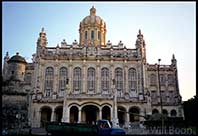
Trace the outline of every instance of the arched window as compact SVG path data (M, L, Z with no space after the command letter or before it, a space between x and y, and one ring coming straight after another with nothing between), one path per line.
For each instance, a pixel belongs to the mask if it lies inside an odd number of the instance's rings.
M150 85L156 85L157 81L156 75L155 74L151 74L150 77Z
M25 77L25 81L28 83L31 83L31 73L26 73Z
M134 68L130 68L128 72L128 80L129 90L132 91L136 91L137 87L137 81L136 70Z
M151 103L154 104L158 104L158 102L157 91L156 90L152 90L151 93Z
M102 39L101 38L101 33L102 32L98 31L98 40Z
M73 76L73 90L76 91L81 91L81 85L82 75L81 68L80 67L76 67L75 69L74 67Z
M67 68L63 67L61 69L60 67L59 76L59 91L64 91L66 87L66 83L68 76L68 72Z
M122 91L123 89L123 73L122 68L116 68L115 71L115 87L118 91Z
M168 85L174 85L175 80L174 82L174 76L172 74L168 74Z
M162 103L167 103L167 92L163 90L161 90L161 93Z
M110 84L109 79L109 69L107 68L102 68L101 71L101 87L102 91L108 91L109 89L109 82Z
M46 97L51 96L51 94L53 90L53 85L54 71L52 67L47 67L45 73L45 96L48 96Z
M87 41L87 39L88 34L86 30L85 32L85 38Z
M164 74L160 74L160 85L165 85L166 83L166 78Z
M87 80L88 91L94 91L95 89L95 69L91 67L92 68L88 68L87 77L87 78L88 82Z
M91 40L94 40L94 31L92 29L91 34Z

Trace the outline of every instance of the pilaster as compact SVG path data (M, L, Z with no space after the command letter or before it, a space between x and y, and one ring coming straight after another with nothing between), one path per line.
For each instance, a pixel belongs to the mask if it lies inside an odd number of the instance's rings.
M83 88L82 92L85 93L87 93L87 65L85 64L86 62L86 60L84 60L83 69L82 79L83 77L82 81L84 82L82 83L83 87L81 88Z
M97 90L96 88L96 93L100 94L101 92L101 88L100 90L101 84L101 74L100 70L101 72L100 64L97 64L96 70L97 68L96 77L96 86ZM99 62L98 61L98 63L99 63Z

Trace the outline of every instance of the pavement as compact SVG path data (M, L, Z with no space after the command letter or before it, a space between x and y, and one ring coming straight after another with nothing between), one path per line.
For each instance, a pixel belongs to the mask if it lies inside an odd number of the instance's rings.
M34 135L47 135L47 130L46 132L45 128L32 128L31 130L31 134Z

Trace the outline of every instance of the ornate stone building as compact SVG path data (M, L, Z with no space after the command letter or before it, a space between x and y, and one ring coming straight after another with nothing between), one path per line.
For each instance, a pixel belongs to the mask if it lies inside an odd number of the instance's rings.
M183 112L181 104L181 97L179 91L177 71L177 62L173 54L170 65L148 64L146 58L146 45L141 31L138 32L135 48L133 49L126 48L121 40L117 45L113 45L110 41L106 42L106 23L98 16L96 16L96 10L93 6L90 10L90 15L86 17L80 22L79 29L79 44L76 40L71 44L67 44L65 40L55 47L48 47L47 36L43 27L37 42L36 52L33 56L33 63L26 64L26 70L24 71L25 79L30 78L30 82L29 87L32 93L31 102L29 105L29 112L30 122L32 127L43 127L47 121L80 122L92 123L98 119L106 119L110 120L115 124L126 125L130 122L138 122L145 119L140 116L136 116L136 114L144 116L158 112L161 112L160 105L162 99L163 113L169 116L183 117ZM3 67L7 67L6 59ZM11 73L5 71L7 76Z

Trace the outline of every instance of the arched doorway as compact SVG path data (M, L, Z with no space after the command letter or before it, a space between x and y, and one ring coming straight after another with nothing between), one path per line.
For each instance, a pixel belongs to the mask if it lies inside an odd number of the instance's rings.
M125 124L126 110L124 107L118 107L118 115L119 125L122 126Z
M70 109L70 122L73 123L77 123L78 121L78 112L79 112L77 107L76 106L72 106Z
M99 108L93 105L87 105L83 107L82 110L83 116L82 121L88 123L86 124L91 124L96 123L97 120L99 115Z
M171 110L171 117L176 117L177 115L177 114L176 110L172 109L174 110Z
M138 107L133 107L129 109L129 121L132 122L139 122L139 119L140 115L139 117L140 112Z
M104 106L102 109L102 119L105 119L110 120L111 119L110 112L110 108L108 106Z
M45 127L44 128L46 127L46 123L49 122L50 122L51 118L51 115L52 111L50 107L44 107L42 108L41 109L41 127Z
M153 109L152 111L152 115L155 114L159 113L160 112L156 109Z
M55 109L55 113L56 117L55 121L60 122L61 122L63 110L63 107L58 107Z
M168 116L168 111L165 109L162 110L163 115Z

